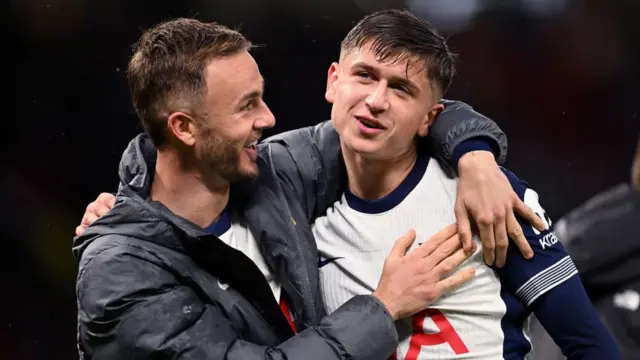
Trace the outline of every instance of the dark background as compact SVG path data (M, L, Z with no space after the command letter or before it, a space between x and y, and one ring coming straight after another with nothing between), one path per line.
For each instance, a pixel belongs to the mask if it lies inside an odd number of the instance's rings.
M509 134L509 157L507 166L537 189L550 216L556 219L595 193L627 179L640 124L638 116L640 36L640 2L633 0L406 0L217 0L199 1L51 0L9 1L7 47L2 57L9 62L3 86L9 93L14 115L4 114L6 147L1 153L0 206L0 359L77 359L75 340L76 305L74 292L76 264L71 252L72 235L86 207L100 192L117 190L117 166L122 150L141 129L132 110L124 73L133 44L144 29L162 20L186 15L238 28L255 43L268 45L254 53L267 83L265 98L279 122L272 133L317 123L329 117L329 108L323 99L327 68L338 55L339 43L354 23L368 12L387 7L410 7L436 24L447 35L454 50L460 54L459 74L446 97L466 101L494 120Z

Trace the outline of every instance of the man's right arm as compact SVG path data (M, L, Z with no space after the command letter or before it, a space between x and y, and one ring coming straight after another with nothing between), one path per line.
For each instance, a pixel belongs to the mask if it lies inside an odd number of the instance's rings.
M135 246L128 244L108 248L95 254L83 264L79 273L77 287L79 319L79 344L86 357L98 360L105 359L253 359L353 359L377 357L381 354L390 354L396 346L397 336L393 321L382 304L374 296L361 296L353 298L334 314L324 318L318 326L306 329L283 343L272 347L258 345L241 339L239 330L216 304L204 303L193 288L180 283L172 273L153 260L154 256Z

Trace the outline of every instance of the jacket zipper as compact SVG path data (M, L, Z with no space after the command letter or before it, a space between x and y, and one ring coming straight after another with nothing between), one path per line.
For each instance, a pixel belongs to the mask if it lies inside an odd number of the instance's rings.
M269 158L272 174L277 183L279 195L283 199L289 218L289 225L295 239L295 243L296 249L302 260L303 270L305 280L306 292L310 295L311 307L311 312L313 324L317 324L315 304L315 299L312 295L308 273L308 265L305 257L300 248L300 242L297 241L300 237L296 224L295 219L293 218L289 203L284 193L282 184L277 175L273 163L271 147L269 145ZM304 305L304 298L303 300L303 307Z

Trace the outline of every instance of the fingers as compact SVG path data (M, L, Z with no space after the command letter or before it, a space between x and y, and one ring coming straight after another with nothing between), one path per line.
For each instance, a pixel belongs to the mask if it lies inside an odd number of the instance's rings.
M444 279L436 283L436 291L441 294L445 294L455 288L456 288L472 279L475 275L475 268L466 268L457 272L451 276Z
M410 253L411 256L421 258L429 256L433 252L440 246L445 242L452 238L457 232L457 227L455 223L448 225L429 238L429 239L416 249ZM459 241L457 237L456 236L456 241Z
M519 215L523 217L526 221L539 231L541 232L547 229L546 225L543 219L542 219L528 206L524 202L518 198L514 206L515 209Z
M108 210L114 207L116 197L112 194L108 193L101 193L96 200L96 202L101 204L105 206Z
M77 226L75 232L76 236L80 236L85 232L86 228L87 227L81 226Z
M467 210L462 201L456 201L455 212L457 227L458 234L462 243L463 248L467 253L471 253L473 242L472 237L471 224L468 215Z
M443 261L448 258L457 251L460 250L464 253L464 251L461 246L459 238L456 234L450 238L439 246L430 254L424 258L425 260L423 268L424 271L429 271L434 268Z
M98 200L96 200L88 205L86 210L86 214L90 213L96 215L97 217L101 217L105 215L111 208L106 205Z
M114 206L115 202L115 197L113 194L105 193L101 193L95 201L91 203L87 206L86 211L81 221L81 225L76 228L76 235L80 236L82 232L83 233L87 226L91 225L94 222L100 217L104 216Z
M502 268L506 262L507 253L508 245L508 239L506 225L506 223L503 219L502 221L496 222L494 226L494 233L496 245L495 250L495 264L498 268Z
M388 257L403 257L406 253L409 248L415 240L416 234L414 229L410 229L408 232L397 240L396 241Z
M434 270L439 277L442 278L449 274L453 271L471 256L470 254L463 249L459 249L452 255L446 258L437 265Z
M94 213L87 212L83 217L82 221L80 226L82 226L86 227L90 225L98 219L98 216Z
M528 241L524 235L522 229L513 212L509 212L507 216L506 222L507 230L509 236L514 242L519 249L521 253L525 259L531 259L534 255L533 251Z
M492 222L479 222L478 225L485 263L490 266L494 264L495 258L495 242L493 226Z

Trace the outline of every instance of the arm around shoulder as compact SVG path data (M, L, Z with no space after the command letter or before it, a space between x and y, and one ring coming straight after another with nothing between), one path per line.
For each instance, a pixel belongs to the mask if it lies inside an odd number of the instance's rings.
M444 109L438 116L431 128L427 137L437 156L443 160L451 167L455 168L454 152L459 145L469 140L479 140L483 142L487 142L495 156L496 161L500 164L505 162L507 154L507 136L494 121L483 115L477 112L470 106L464 102L447 100L443 100ZM472 145L471 149L476 149Z

